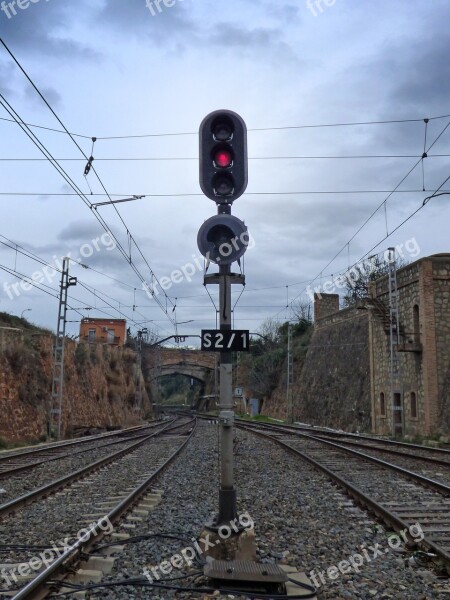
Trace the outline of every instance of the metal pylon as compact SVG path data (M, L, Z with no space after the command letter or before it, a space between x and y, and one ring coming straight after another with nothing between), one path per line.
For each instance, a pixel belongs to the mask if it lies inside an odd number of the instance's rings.
M51 398L50 415L50 436L54 435L59 441L61 434L62 412L62 405L64 374L65 333L66 329L67 304L68 288L77 283L76 278L69 278L69 258L64 258L60 286L59 307L56 336L55 340Z

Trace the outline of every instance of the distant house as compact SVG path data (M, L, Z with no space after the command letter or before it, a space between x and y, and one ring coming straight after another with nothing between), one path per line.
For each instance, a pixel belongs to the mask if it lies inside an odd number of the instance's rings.
M126 320L122 319L85 318L81 320L80 327L80 334L79 339L86 342L93 343L108 344L120 346L123 346L126 340Z

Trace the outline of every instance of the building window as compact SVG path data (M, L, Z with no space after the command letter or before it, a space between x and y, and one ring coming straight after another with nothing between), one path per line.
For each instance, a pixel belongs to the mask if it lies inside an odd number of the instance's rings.
M416 303L413 308L413 324L414 340L414 344L420 344L420 324L419 307Z
M113 329L107 329L107 342L111 344L113 344L115 340L115 330Z
M96 331L95 329L89 329L88 336L88 340L89 342L93 342L95 341Z
M380 415L382 416L386 416L386 415L385 394L382 392L381 391L379 399L380 405Z
M417 417L417 400L416 393L411 391L410 396L410 406L411 418L416 419Z

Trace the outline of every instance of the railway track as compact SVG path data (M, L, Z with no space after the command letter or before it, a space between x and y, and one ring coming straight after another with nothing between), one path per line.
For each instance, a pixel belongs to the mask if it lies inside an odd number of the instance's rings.
M172 425L172 421L170 422L161 424L161 426L156 432L148 433L137 441L133 441L129 444L119 450L108 455L64 476L51 481L40 487L34 489L1 505L0 506L0 520L2 520L8 515L42 498L45 498L54 493L85 478L92 473L96 472L110 464L135 451L151 439L163 433Z
M367 436L360 436L338 432L338 436L326 434L322 431L317 434L315 429L286 425L279 425L268 423L263 426L268 430L276 432L290 432L294 435L303 433L309 436L326 441L332 441L342 446L361 449L366 455L377 457L389 462L396 462L405 468L416 472L431 479L435 479L445 485L450 485L450 451L426 447L387 440L381 440ZM248 420L237 419L237 423L248 423Z
M149 432L163 423L151 423L151 424L89 437L76 440L67 441L50 444L31 449L0 454L0 480L34 468L41 465L93 450L119 444L141 438L146 436Z
M133 523L153 506L158 495L151 487L155 479L175 458L190 440L196 425L195 419L184 420L180 423L166 422L163 429L134 444L134 448L123 458L116 457L108 467L100 467L94 478L92 469L75 483L68 481L58 484L59 493L46 499L46 514L54 516L57 510L64 514L62 518L66 522L59 527L53 523L48 533L25 531L19 535L15 522L31 521L36 514L41 514L42 507L41 503L28 507L27 514L17 515L17 510L27 506L19 500L14 509L14 519L11 523L11 506L3 512L1 531L5 532L4 521L8 527L9 541L2 536L0 548L0 560L7 555L9 563L0 565L2 575L16 568L16 578L20 565L31 565L33 556L40 552L49 552L53 548L53 554L57 556L45 569L43 564L35 577L24 576L10 589L1 589L0 598L35 599L46 597L62 585L57 583L76 571L81 559L86 560L91 548L120 524L127 531L134 527ZM59 553L51 542L57 538L65 541ZM100 524L108 524L108 531ZM84 536L79 537L80 528Z
M286 450L294 454L328 475L337 484L357 503L375 514L389 526L399 531L406 530L419 523L425 535L421 543L424 548L438 557L450 575L450 487L419 474L334 442L287 427L262 424L251 424L239 420L237 427L258 435L280 445Z
M309 426L296 424L288 426L292 429L309 433L317 437L322 437L326 439L337 439L342 443L347 442L350 444L361 444L365 447L381 448L393 451L396 449L417 457L421 456L426 457L434 457L450 464L450 449L441 447L439 448L395 440L368 434L357 434L313 426Z

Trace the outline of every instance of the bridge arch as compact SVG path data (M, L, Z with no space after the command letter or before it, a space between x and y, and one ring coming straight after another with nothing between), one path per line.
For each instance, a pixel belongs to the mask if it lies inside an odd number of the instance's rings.
M162 377L177 374L185 375L204 383L209 372L214 371L216 363L216 358L214 353L204 352L197 350L156 348L147 351L147 376L151 381Z

